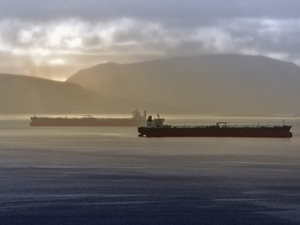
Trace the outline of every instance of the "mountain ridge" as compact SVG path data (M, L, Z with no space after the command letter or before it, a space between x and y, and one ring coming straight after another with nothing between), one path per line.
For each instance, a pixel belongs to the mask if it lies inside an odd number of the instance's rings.
M92 67L79 71L69 78L66 82L77 83L88 89L119 97L124 95L131 99L157 101L163 104L167 103L185 108L185 110L200 113L225 114L261 114L284 113L296 113L300 111L299 107L293 104L300 96L297 90L300 90L300 67L293 63L261 56L226 54L210 55L182 57L148 61L128 64L119 64L115 63L99 64Z
M166 110L170 107L172 111L177 109L175 107L165 106L151 102L135 101L131 101L102 94L89 90L85 89L79 85L66 82L62 82L33 77L22 75L4 74L0 74L0 114L21 113L84 113L129 113L137 107L144 109L152 110L150 109L157 110L159 109Z

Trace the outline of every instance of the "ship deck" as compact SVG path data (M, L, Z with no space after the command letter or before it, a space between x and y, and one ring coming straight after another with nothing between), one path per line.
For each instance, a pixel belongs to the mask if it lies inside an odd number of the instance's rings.
M178 126L164 125L164 126L160 128L281 128L286 127L286 128L290 127L291 129L291 126L283 125L225 125L227 126L208 125L190 126L185 125L183 126Z

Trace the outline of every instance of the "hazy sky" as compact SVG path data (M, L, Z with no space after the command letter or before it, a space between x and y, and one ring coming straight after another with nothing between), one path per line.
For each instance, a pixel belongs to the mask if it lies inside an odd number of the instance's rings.
M300 0L294 0L153 0L53 0L49 1L41 0L1 0L0 15L0 73L16 73L62 80L68 77L78 70L97 64L110 61L122 63L169 57L206 54L211 53L226 53L257 54L294 62L300 65Z

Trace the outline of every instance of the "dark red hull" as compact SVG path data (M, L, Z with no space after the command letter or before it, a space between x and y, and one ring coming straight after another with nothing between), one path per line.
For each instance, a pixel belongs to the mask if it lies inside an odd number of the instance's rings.
M290 132L291 126L260 126L230 127L207 126L203 127L175 127L168 126L160 128L154 128L140 127L138 128L139 136L144 137L142 136L151 137L256 137L277 138L288 138L292 137L292 133Z

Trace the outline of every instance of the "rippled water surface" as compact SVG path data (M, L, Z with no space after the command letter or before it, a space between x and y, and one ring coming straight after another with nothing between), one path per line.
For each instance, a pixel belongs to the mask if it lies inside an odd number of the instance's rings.
M251 138L138 138L137 128L115 127L29 127L29 115L6 116L1 115L0 120L0 224L211 224L300 224L300 118L266 117L235 117L166 116L166 123L174 125L190 125L213 124L219 121L227 121L231 124L257 124L266 125L286 123L293 126L292 130L294 137L289 139Z

